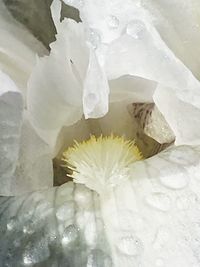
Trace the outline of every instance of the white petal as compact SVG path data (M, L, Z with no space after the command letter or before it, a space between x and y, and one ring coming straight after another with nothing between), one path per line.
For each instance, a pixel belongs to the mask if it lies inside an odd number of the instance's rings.
M143 103L147 102L149 103L153 102L153 96L157 83L153 81L148 80L138 77L127 75L126 75L117 79L111 80L109 81L110 91L110 102L128 101L126 102L129 103Z
M46 188L53 187L53 169L52 156L50 152L50 149L46 143L42 140L40 138L36 133L34 129L33 129L28 121L28 118L25 118L21 131L20 144L19 157L16 170L10 187L13 195L18 195L35 190L40 190Z
M131 23L135 24L142 23L142 28L139 37L135 38L131 35L125 34L110 45L107 54L106 65L108 77L111 79L117 78L123 75L129 74L152 80L169 87L176 88L176 93L181 100L192 104L200 108L200 84L188 69L178 60L161 39L157 32L150 24L139 21L134 21ZM138 25L131 25L135 27Z
M40 42L25 29L21 24L14 20L5 7L3 2L1 0L0 7L0 69L9 75L16 83L19 89L23 91L24 95L25 95L27 85L27 81L29 77L33 67L35 65L36 55L38 53L42 55L47 53L47 51Z
M103 43L108 43L115 39L119 37L127 24L132 18L138 15L137 6L138 1L124 0L126 1L118 0L113 1L99 0L94 1L92 0L85 0L82 6L78 7L80 11L80 15L81 19L86 26L98 31L101 37ZM77 2L72 0L71 5L75 6L73 2ZM69 4L71 3L66 3Z
M50 190L31 193L21 197L10 198L0 198L0 230L1 234L0 243L1 248L0 253L0 265L5 267L5 263L10 265L25 266L29 265L64 266L77 267L86 266L93 266L97 264L101 267L112 267L109 248L105 236L105 232L100 212L99 199L95 193L80 185L75 185L71 182L64 185Z
M183 144L198 145L200 140L200 109L197 108L188 103L181 101L176 95L175 91L170 88L159 86L156 90L154 96L154 100L161 113L163 114L167 122L168 122L176 137L176 144L179 145Z
M0 190L0 195L11 195L11 187L19 153L20 137L21 128L23 112L23 103L22 94L18 90L15 85L9 77L1 72L0 73L0 185L1 183Z
M51 45L51 53L49 57L38 59L38 63L33 71L28 87L28 96L27 100L29 113L33 123L41 137L47 142L54 146L56 141L57 136L61 128L66 125L71 125L80 119L82 115L82 93L83 79L87 70L88 60L88 48L86 47L82 25L70 20L64 20L60 26L60 31L57 37L57 41Z
M200 52L199 41L200 43L200 21L199 17L200 7L200 2L197 0L188 0L180 1L166 0L158 2L154 1L148 0L143 2L145 8L149 10L154 18L154 24L156 28L162 37L165 42L176 55L179 58L184 62L195 75L196 77L200 78L200 60L197 56Z
M186 267L199 265L199 246L199 223L200 215L199 208L200 202L199 197L199 175L200 159L199 148L198 150L188 146L180 146L171 149L147 160L138 162L133 164L130 180L126 182L121 186L114 189L112 193L102 196L101 201L102 213L108 240L110 244L112 258L116 266L145 266L182 266Z

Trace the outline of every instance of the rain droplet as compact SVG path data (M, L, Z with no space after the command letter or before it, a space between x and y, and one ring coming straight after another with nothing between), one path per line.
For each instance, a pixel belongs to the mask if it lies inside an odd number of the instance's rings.
M128 255L129 256L136 256L142 253L143 248L141 240L131 235L129 236L125 236L121 238L120 239L118 245L117 245L119 250L124 254Z
M146 30L145 24L142 21L138 20L134 20L130 22L127 26L126 30L127 34L131 36L136 39L140 39Z
M25 265L32 265L34 262L32 256L29 254L26 255L26 253L23 258L23 261Z
M175 163L186 166L189 165L193 165L199 162L200 160L198 153L196 153L193 149L186 146L181 146L171 151L170 152L169 156L169 160Z
M69 201L59 207L56 213L56 218L57 216L58 220L62 221L66 221L66 220L71 218L72 216L73 218L74 212L74 205L73 201Z
M63 233L62 240L62 245L64 246L68 246L68 245L76 240L78 236L78 230L75 225L70 225L66 228L65 229Z
M93 49L97 49L101 41L101 37L100 36L97 32L96 30L92 29L89 30L89 35L88 37L89 41L91 44L93 48Z
M119 24L119 19L116 17L112 15L108 17L108 22L107 20L108 25L111 29L115 29L118 28Z
M189 182L185 169L179 167L175 165L169 165L167 166L162 168L160 172L161 172L161 174L160 181L162 185L171 189L182 189L187 186L188 182Z
M25 265L30 265L38 263L43 261L49 257L50 255L50 253L48 245L47 240L43 238L44 239L36 240L35 242L31 241L26 245L23 256L23 261Z
M16 225L16 219L10 219L8 223L7 224L7 230L9 231L13 230Z
M170 209L170 205L171 203L170 198L166 195L162 193L154 193L146 197L146 202L152 207L161 211L168 211Z

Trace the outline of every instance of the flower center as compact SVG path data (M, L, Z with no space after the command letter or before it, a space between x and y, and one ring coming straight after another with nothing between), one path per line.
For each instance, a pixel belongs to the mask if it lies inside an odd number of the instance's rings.
M136 145L134 141L127 140L123 137L116 136L112 135L104 137L101 136L97 138L93 134L89 140L79 143L75 141L74 146L69 148L63 152L63 156L64 166L70 169L72 173L71 176L74 180L74 182L84 184L91 189L96 191L99 193L103 192L106 188L115 186L129 177L129 166L133 163L141 159L142 159L142 155Z

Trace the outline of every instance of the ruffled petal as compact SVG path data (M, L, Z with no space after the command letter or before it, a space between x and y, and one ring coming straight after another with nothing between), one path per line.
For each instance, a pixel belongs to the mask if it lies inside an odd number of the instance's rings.
M70 182L62 186L46 191L35 192L20 197L10 198L0 198L0 265L3 266L9 265L24 266L36 265L41 266L67 266L71 267L92 266L111 267L112 263L109 253L109 246L105 237L105 232L100 212L99 200L97 194L80 185L75 185Z
M23 117L23 99L22 95L13 82L8 76L1 72L0 73L0 185L0 195L10 195L12 190L11 187L19 153L20 140L21 128Z
M28 120L28 118L25 113L23 124L21 129L20 144L19 155L16 168L12 182L10 187L11 189L10 195L19 195L35 190L39 190L49 188L53 186L53 170L52 155L49 147L37 134L33 128Z
M0 6L0 69L9 75L16 83L19 89L23 91L25 97L26 94L27 82L33 67L36 61L36 54L42 55L47 53L47 51L41 43L28 32L21 24L14 20L4 5L3 1L1 1Z
M0 248L0 262L2 266L15 263L21 266L40 264L49 266L53 264L57 265L82 266L98 264L102 267L141 266L181 266L186 267L199 265L199 238L200 234L199 227L200 214L199 185L200 149L187 146L181 146L172 148L158 155L147 160L133 163L130 173L130 178L114 188L105 188L105 192L99 196L94 192L81 185L70 182L60 187L45 191L36 192L19 197L0 199Z
M180 146L168 150L147 160L133 163L129 181L125 182L104 195L100 196L100 200L102 212L102 217L105 224L106 233L111 249L111 253L113 261L117 267L122 266L130 267L135 266L182 266L186 267L199 265L199 237L200 234L199 227L200 214L199 209L200 205L199 194L199 177L200 159L199 148L194 148L187 146ZM106 187L105 192L108 192Z
M27 100L28 111L33 124L42 138L53 147L55 144L58 133L63 126L73 124L82 117L82 79L85 74L88 62L88 49L85 44L83 34L84 34L82 26L71 20L65 20L60 27L60 34L57 35L57 41L51 45L51 54L47 57L39 59L36 66L33 71L28 86L28 95Z

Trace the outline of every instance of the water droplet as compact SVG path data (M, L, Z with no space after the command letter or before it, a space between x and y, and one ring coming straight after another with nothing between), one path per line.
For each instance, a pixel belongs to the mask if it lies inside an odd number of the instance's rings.
M23 257L23 261L25 265L32 265L43 261L49 257L50 255L50 253L47 240L43 238L39 240L35 240L35 242L31 241L28 242L24 251Z
M126 30L127 34L131 36L136 39L140 39L142 37L146 30L146 26L145 25L142 21L138 20L132 20L127 26Z
M10 219L8 223L7 224L7 230L10 231L14 229L16 225L16 219Z
M130 235L131 236L125 236L121 238L120 239L118 245L117 245L119 250L124 254L128 255L129 256L135 256L140 255L143 249L142 243L140 239L134 236Z
M26 234L32 234L33 232L33 230L28 226L24 226L23 229L23 233Z
M97 31L93 29L90 29L89 32L88 37L89 41L93 48L93 49L97 49L99 45L101 42L101 38Z
M23 261L26 266L27 265L32 265L33 264L33 260L31 255L29 254L25 255L24 254Z
M69 201L59 207L56 213L56 218L57 216L58 220L62 221L66 221L68 219L72 218L74 214L74 205L73 201Z
M167 153L169 153L169 160L175 163L186 166L189 165L193 165L197 164L200 160L200 159L197 152L196 152L191 148L187 146L181 146Z
M187 186L188 182L189 182L185 169L179 167L175 165L169 165L167 166L162 168L160 172L161 176L160 178L160 182L166 187L170 188L171 189L182 189Z
M154 193L146 197L146 202L152 207L159 210L164 211L168 211L170 209L170 205L171 203L170 198L166 195L162 193Z
M109 16L107 21L108 25L111 29L115 29L118 28L119 24L119 19L117 17L110 15L112 16Z
M66 228L65 229L63 233L62 240L62 245L64 246L68 246L68 245L76 240L78 236L78 230L75 225L70 225Z

